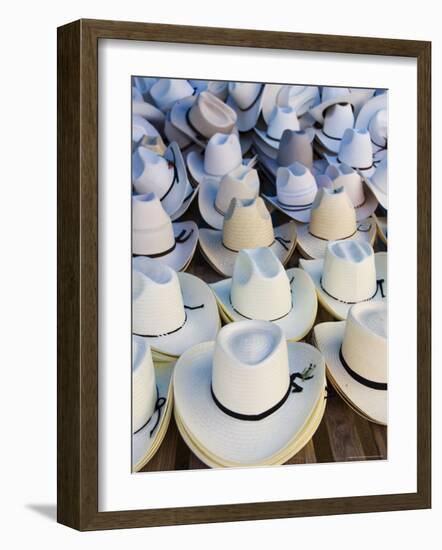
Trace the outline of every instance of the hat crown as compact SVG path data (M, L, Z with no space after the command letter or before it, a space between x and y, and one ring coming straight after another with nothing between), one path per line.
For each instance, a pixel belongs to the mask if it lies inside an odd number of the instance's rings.
M204 168L206 173L215 176L222 176L230 172L241 164L242 160L241 146L237 134L232 134L215 133L209 140L204 153Z
M336 189L330 189L322 187L317 193L313 202L309 229L311 234L322 239L329 240L338 240L347 238L353 235L356 231L356 217L353 205L343 187Z
M161 78L150 88L150 93L157 107L163 110L169 110L176 101L192 95L194 91L192 87L186 79L167 79Z
M365 128L360 129L348 128L347 127L342 138L338 155L340 162L345 163L354 168L362 169L367 168L372 166L373 157L373 153L370 135L369 131Z
M289 106L295 110L300 115L304 114L309 109L319 100L319 89L315 86L291 85L285 85L280 90L277 97L277 104L281 106Z
M386 109L379 109L370 120L368 125L368 129L370 133L371 138L374 144L380 147L384 147L387 145L388 133L388 115Z
M132 140L137 143L141 140L143 136L148 136L152 137L159 136L158 132L154 126L142 116L134 114L132 118Z
M270 248L241 249L234 266L231 290L231 298L232 306L242 315L251 319L258 319L272 321L280 318L288 314L292 307L292 299L290 282L282 264Z
M231 82L228 85L229 94L233 99L238 107L243 110L246 110L252 106L260 93L263 85L259 83Z
M331 181L331 188L336 189L342 186L350 199L354 207L357 207L363 204L365 200L365 193L362 178L360 174L350 166L344 163L337 165L329 165L324 174L329 177Z
M145 194L151 192L155 192L161 197L169 188L174 178L175 174L174 166L170 163L162 156L152 151L148 147L141 146L133 153L132 164L132 179L135 189L138 193Z
M342 354L345 361L351 369L364 378L374 382L387 383L387 360L388 356L387 337L387 305L385 301L374 301L370 302L362 302L351 307L348 314L342 346Z
M386 194L388 189L388 161L386 156L378 165L371 179L371 183L382 192Z
M267 136L276 140L280 140L285 129L296 130L300 129L299 121L297 115L296 110L289 106L280 106L276 105L273 109L270 118L267 130Z
M147 422L154 412L156 400L156 385L155 372L151 354L150 346L140 337L134 336L132 339L132 426L133 432L138 431Z
M213 392L220 403L229 410L239 414L252 415L258 415L268 410L281 401L288 391L290 381L287 346L281 327L267 321L241 321L224 326L218 334L213 357L212 386Z
M162 205L156 194L151 192L144 195L134 195L132 198L132 216L133 254L140 254L151 255L163 252L173 247L175 243L172 221Z
M143 336L159 336L167 334L178 329L184 324L186 317L178 274L167 265L150 258L141 256L133 258L132 265L133 269L132 276L133 333Z
M224 176L219 183L215 201L215 205L217 210L224 215L228 210L230 203L233 198L244 199L253 199L257 197L259 193L259 188L260 184L257 170L241 165Z
M326 136L339 139L343 137L345 130L354 126L354 116L352 107L350 103L336 103L327 108L324 116L323 131Z
M223 133L228 134L232 131L237 119L237 115L233 109L209 91L203 91L197 97L189 111L189 118L192 125L204 136L208 138L212 137L215 133Z
M334 298L347 303L355 303L370 299L376 292L377 286L374 250L368 242L349 241L336 241L328 243L326 250L321 285L325 291Z
M305 166L299 162L295 162L287 167L278 167L276 182L278 200L284 205L291 205L298 206L311 204L315 197L317 190L316 180L310 170Z
M314 136L314 132L310 132L303 130L295 130L285 129L282 135L278 151L277 160L279 166L288 166L294 162L300 162L311 169L313 162L313 153L312 140Z
M268 247L274 242L274 233L270 215L261 197L250 200L245 200L233 198L231 202L224 218L222 239L224 246L232 250L237 251L246 248Z

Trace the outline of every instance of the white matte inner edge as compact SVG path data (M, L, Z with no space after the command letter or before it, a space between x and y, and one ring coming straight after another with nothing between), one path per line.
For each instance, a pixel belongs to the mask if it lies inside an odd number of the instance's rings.
M99 413L99 511L171 507L412 492L416 491L416 261L417 74L416 59L340 54L323 54L257 49L112 40L101 40L99 46ZM358 87L389 88L389 254L389 385L388 460L243 469L180 471L131 474L131 260L130 166L131 126L131 75L294 83Z

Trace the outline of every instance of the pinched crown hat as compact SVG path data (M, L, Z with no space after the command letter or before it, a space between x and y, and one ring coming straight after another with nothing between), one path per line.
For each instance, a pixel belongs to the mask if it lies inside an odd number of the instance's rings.
M348 128L344 133L340 145L339 152L337 157L332 157L326 156L327 160L332 164L337 164L344 163L359 171L368 177L374 172L373 155L373 151L370 134L367 128L360 129Z
M324 123L324 117L328 108L338 103L350 103L353 107L356 116L364 104L374 93L374 89L367 89L347 88L331 87L327 86L322 88L322 94L321 103L309 110L310 115L318 122L322 124Z
M158 131L150 122L140 115L133 115L132 120L132 142L138 144L143 137L143 136L152 137L159 137L160 135Z
M237 123L239 131L244 132L250 131L256 124L260 113L264 89L265 85L261 83L245 82L231 82L228 86L229 95L227 103L235 112L237 116Z
M288 129L293 130L300 130L299 120L295 109L289 106L283 107L275 106L271 115L266 132L256 127L254 129L257 135L265 144L274 149L278 149L284 130Z
M319 103L320 96L318 87L314 86L292 85L284 85L278 93L277 97L276 104L283 107L288 106L296 110L299 117L303 116L305 113L315 105Z
M161 78L150 88L150 94L157 107L164 112L168 111L173 106L175 102L186 97L191 96L194 92L194 90L187 80L181 79L169 79Z
M348 128L353 128L354 124L354 115L352 105L349 103L337 103L330 106L325 112L324 122L322 127L316 130L316 138L327 150L333 153L338 153L341 141L345 131Z

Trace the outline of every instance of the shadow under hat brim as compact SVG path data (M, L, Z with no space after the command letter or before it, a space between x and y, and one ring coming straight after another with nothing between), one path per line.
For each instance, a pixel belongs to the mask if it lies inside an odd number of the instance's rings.
M287 270L288 280L293 280L291 284L292 298L292 306L287 315L273 322L280 327L283 331L287 340L298 341L305 337L307 333L311 330L315 320L317 312L317 300L315 288L308 274L299 268L294 268ZM231 295L232 279L229 278L210 285L220 306L231 321L242 321L248 318L242 315L234 309L230 299ZM259 301L259 295L255 298Z
M171 216L172 221L179 219L187 210L195 198L199 190L199 185L192 187L190 182L186 191L186 197L179 209Z
M188 307L185 310L186 318L184 324L172 333L158 336L146 336L142 334L137 335L144 338L151 347L153 352L163 353L177 358L189 348L199 343L215 339L220 327L220 322L217 304L212 292L207 284L196 276L181 272L178 273L184 305ZM147 316L151 312L146 312Z
M324 308L334 317L339 320L346 320L349 311L353 304L346 303L331 297L326 291L322 289L321 280L323 274L324 260L321 259L311 260L300 259L300 265L310 276L316 289L319 301ZM387 293L388 285L387 252L379 252L374 255L375 259L376 275L376 280L384 279L383 288L384 295ZM376 294L368 300L362 300L365 302L378 301L383 300L381 291L377 287Z
M165 116L163 112L151 104L147 102L132 102L132 115L138 115L144 118L149 122L162 134L164 130L165 120Z
M137 472L143 468L153 457L158 450L165 436L171 418L173 399L172 378L174 363L166 363L156 364L154 362L156 384L158 391L158 397L166 399L166 404L159 410L160 418L157 423L157 419L158 412L154 412L152 416L144 426L132 436L132 471ZM156 421L157 424L151 436L150 431L154 428Z
M388 222L386 217L382 217L374 215L373 215L377 228L379 237L383 241L385 245L388 245Z
M311 212L311 204L309 208L298 209L297 211L296 207L290 208L283 207L278 200L278 196L269 196L262 194L263 198L280 211L292 219L304 223L310 222Z
M345 321L338 322L330 322L317 325L314 329L314 336L317 347L324 356L327 367L334 381L344 395L354 406L376 422L385 425L387 424L388 408L388 395L387 390L378 390L370 388L356 381L346 370L342 364L339 355L345 331Z
M234 99L230 95L227 99L227 105L231 107L235 112L237 116L237 122L236 124L240 132L248 132L254 128L258 120L261 110L265 85L263 85L259 93L259 97L257 96L253 104L250 108L246 110L242 110L236 103Z
M285 403L275 412L262 420L254 421L245 421L234 418L221 411L215 403L211 394L211 383L214 342L207 342L191 349L178 360L174 375L174 395L176 411L188 431L208 452L224 461L240 465L256 465L263 464L286 448L301 431L312 414L325 387L325 364L322 356L316 348L306 343L288 343L289 373L301 372L313 363L316 367L313 372L313 378L304 382L298 379L303 391L298 393L291 393Z
M228 249L223 245L222 236L222 231L211 229L201 228L199 235L199 241L201 250L208 263L220 274L225 277L232 277L234 266L238 253ZM290 257L296 245L296 227L292 221L274 228L275 241L269 246L273 251L282 264L286 263ZM288 242L281 243L277 238Z
M367 186L375 197L378 202L387 210L388 210L388 194L383 192L372 183L370 178L364 178L364 181Z
M308 259L320 259L324 258L327 245L330 241L318 238L309 233L309 224L303 224L295 221L297 229L297 245L302 255ZM368 242L373 246L376 234L376 224L372 218L367 219L357 223L357 229L355 234L345 239L330 239L333 240L355 240Z

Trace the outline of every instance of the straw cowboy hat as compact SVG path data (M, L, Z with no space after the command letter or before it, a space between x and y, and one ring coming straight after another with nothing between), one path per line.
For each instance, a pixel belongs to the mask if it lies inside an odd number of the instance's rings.
M278 95L283 86L282 84L265 84L263 94L261 110L262 116L266 124L268 124L273 110L276 105Z
M158 262L165 264L178 271L186 269L192 258L195 251L198 239L198 226L192 221L176 222L172 223L170 218L162 206L160 201L154 193L149 193L145 195L133 195L132 200L132 254L142 256L147 256Z
M145 135L141 139L136 146L133 151L134 152L141 146L147 149L152 152L162 156L166 153L167 148L161 136L157 136L153 137Z
M369 131L365 128L361 129L348 128L344 133L340 145L339 151L336 157L324 155L330 164L339 164L344 163L359 171L364 175L368 177L374 172L375 168L373 161L373 150Z
M315 340L319 349L324 355L330 377L348 401L365 416L375 422L382 424L387 424L387 359L388 355L387 336L387 303L382 301L356 303L350 310L346 321L319 324L314 329Z
M161 111L166 112L171 109L175 102L186 97L193 95L195 91L188 81L183 79L169 79L161 78L150 88L150 94L155 104Z
M321 179L323 185L330 186L333 190L343 186L355 209L356 217L357 222L363 220L371 216L378 206L378 202L370 187L365 186L363 178L361 174L346 164L343 163L338 165L331 165L326 168L325 175L328 179L325 184Z
M378 165L374 173L371 177L364 178L365 182L383 207L388 210L388 161L386 156Z
M221 178L221 182L213 178L207 177L202 180L198 198L200 213L209 226L221 230L223 226L225 215L233 198L244 199L255 199L259 194L260 183L258 174L255 169L241 165Z
M139 115L133 115L132 120L132 142L138 144L144 136L151 137L160 137L158 130L148 121L143 117Z
M324 257L328 241L345 240L365 241L373 244L376 233L376 228L374 223L370 218L359 223L356 222L355 210L351 201L343 187L333 190L326 188L319 189L313 202L310 221L307 225L296 222L299 249L303 256L309 259L319 259Z
M288 261L296 245L296 229L293 221L273 228L271 217L261 197L255 199L251 200L232 199L225 217L222 231L202 228L199 235L200 248L206 259L213 268L224 277L232 276L235 262L239 251L244 248L271 247L279 260L284 264Z
M318 105L310 109L309 113L315 120L321 124L324 124L324 117L328 108L339 103L348 103L352 105L356 115L364 104L373 94L375 90L369 89L342 88L332 87L323 87L321 101Z
M276 457L281 457L275 463L288 460L289 456L282 451L291 447L303 429L323 394L325 383L325 367L323 358L316 348L304 343L287 343L279 326L266 321L243 321L222 327L215 342L207 342L188 350L177 362L174 374L174 389L175 411L188 434L219 463L240 466L262 465Z
M314 86L290 85L284 85L279 91L276 100L276 104L281 107L286 107L288 106L296 110L299 117L301 117L307 113L313 106L319 103L320 96L318 87Z
M277 153L284 130L288 129L293 130L300 130L300 126L296 110L289 106L283 107L275 106L270 117L266 131L255 126L254 130L257 136L256 144L260 147L265 144L268 147L264 148L264 153L269 152L271 157L276 158Z
M242 249L237 256L232 278L226 279L210 285L215 294L220 307L229 321L239 321L247 319L254 319L271 321L281 327L287 340L297 341L303 338L311 329L315 320L317 311L317 300L314 286L310 278L303 270L296 268L285 271L282 264L270 248Z
M315 133L312 127L305 130L285 130L282 135L276 158L274 159L262 153L259 156L259 162L271 179L276 178L278 168L282 166L286 167L296 162L298 162L310 169L313 167L313 150L312 143Z
M132 115L139 115L146 119L153 125L161 132L164 127L165 117L163 112L151 104L145 101L143 96L139 90L135 87L132 87Z
M143 337L153 350L176 357L195 344L205 341L213 340L218 332L220 323L216 301L208 285L200 279L187 273L178 273L169 267L145 257L137 257L132 259L132 293L133 323L132 330L135 335Z
M237 119L237 115L233 109L208 91L204 91L195 96L188 97L176 102L172 107L170 120L173 125L199 145L204 147L209 139L217 133L230 134L234 129Z
M165 152L163 156L156 154L149 149L143 146L138 148L134 153L132 159L132 182L136 193L144 195L153 192L157 195L163 207L169 216L173 215L180 207L187 195L192 189L188 180L185 164L179 148L176 143L171 143Z
M338 320L344 320L347 316L349 310L352 305L361 302L386 300L388 287L387 266L387 253L383 252L374 253L372 246L367 242L358 242L349 240L328 242L324 259L310 260L300 259L300 267L309 274L315 286L321 305Z
M354 115L352 105L349 103L336 103L328 108L325 113L323 125L322 127L316 130L316 138L324 148L333 153L338 153L341 141L345 131L348 128L353 128L354 124Z
M203 153L191 152L187 158L187 166L192 177L199 183L206 177L211 177L219 180L225 175L241 165L242 163L246 164L246 161L243 162L240 142L238 137L235 133L229 134L218 133L210 138Z
M315 178L307 167L298 162L294 162L291 166L278 168L276 180L276 196L271 196L263 195L268 202L288 216L293 219L304 223L310 220L311 209L318 189Z
M158 450L165 436L171 418L173 395L171 381L173 370L173 363L158 365L154 365L149 344L142 338L134 336L132 341L132 469L135 473L145 466Z
M228 83L228 93L227 104L235 111L237 118L237 126L240 132L246 132L251 130L256 124L260 114L265 85L261 83L233 82Z

